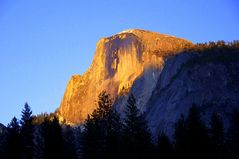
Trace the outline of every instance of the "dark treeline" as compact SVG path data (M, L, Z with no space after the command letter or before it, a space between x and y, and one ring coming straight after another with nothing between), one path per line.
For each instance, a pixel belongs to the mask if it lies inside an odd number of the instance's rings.
M227 42L220 40L222 41L204 43L200 43L190 46L185 46L185 47L182 52L191 53L197 53L199 54L195 54L195 57L189 60L184 64L182 65L190 67L196 64L203 64L211 62L215 63L219 63L228 64L232 62L238 62L239 60L239 40L235 40L231 42Z
M187 159L191 158L198 159L206 158L229 159L235 159L239 158L239 112L235 110L230 123L229 131L225 131L220 114L213 113L208 127L202 122L200 114L195 105L192 106L187 117L181 116L175 124L175 132L173 136L169 138L165 132L161 131L158 135L157 142L153 141L146 121L143 116L137 108L135 99L133 95L129 96L124 116L122 120L119 114L112 107L112 103L109 95L104 90L99 96L97 109L90 115L82 126L75 128L60 123L57 117L52 114L48 115L45 114L41 116L41 122L36 123L31 110L27 103L25 104L20 122L14 117L8 125L5 134L1 134L0 159L51 159L55 158L60 159L111 159L124 158L161 159L167 158L176 159Z
M188 52L198 52L213 51L211 52L215 51L216 52L220 50L225 49L238 50L239 46L239 40L229 41L231 42L225 42L224 40L220 40L216 42L212 41L207 42L203 43L199 43L192 45L186 45L184 49L184 50L188 50Z

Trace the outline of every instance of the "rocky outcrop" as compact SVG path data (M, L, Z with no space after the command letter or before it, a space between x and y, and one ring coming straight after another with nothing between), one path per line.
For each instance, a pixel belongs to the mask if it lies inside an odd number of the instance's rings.
M81 123L96 107L95 102L99 93L103 90L105 90L110 93L117 106L117 109L123 109L123 104L126 100L125 95L127 95L129 91L134 91L137 98L139 99L138 102L142 111L146 111L147 107L146 104L150 97L158 82L159 75L165 64L165 59L180 52L184 49L192 46L193 44L189 41L172 36L143 30L134 29L132 30L127 30L110 37L100 39L97 45L96 50L92 64L85 74L81 75L74 75L69 81L63 98L59 110L58 114L62 117L69 123L75 123L73 124Z

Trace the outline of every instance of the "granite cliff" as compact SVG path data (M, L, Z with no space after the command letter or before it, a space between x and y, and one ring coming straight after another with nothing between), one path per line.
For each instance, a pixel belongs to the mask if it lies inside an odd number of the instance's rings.
M86 118L96 107L95 103L98 95L101 91L106 90L112 97L114 104L113 106L123 115L129 93L133 93L137 100L137 106L145 115L152 133L155 138L160 130L172 135L175 121L183 114L186 116L189 109L193 103L197 105L202 115L203 120L208 124L209 118L213 112L217 112L222 116L225 127L227 127L234 108L239 108L239 49L238 42L227 46L224 42L195 45L191 42L177 37L167 35L143 30L134 29L132 30L127 30L110 37L100 39L97 45L95 55L92 64L85 74L72 76L68 84L58 112L59 116L65 119L68 123L75 124L82 123Z
M190 41L159 33L135 29L120 32L120 33L110 37L100 39L97 44L93 62L89 69L82 75L74 75L69 81L63 98L59 110L59 115L65 119L69 123L77 124L82 122L96 107L95 103L98 95L102 90L106 90L115 101L120 96L128 93L135 82L140 77L144 77L142 82L137 82L140 88L136 95L140 98L138 102L140 105L142 110L145 110L145 105L156 85L160 73L163 68L166 58L180 52L184 49L193 45Z

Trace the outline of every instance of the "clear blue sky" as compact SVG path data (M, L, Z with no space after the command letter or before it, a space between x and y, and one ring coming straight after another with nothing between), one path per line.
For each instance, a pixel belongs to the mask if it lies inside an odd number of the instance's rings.
M95 1L91 0L0 0L0 109L0 122L7 124L13 116L21 117L19 116L25 102L29 103L33 110L34 114L45 112L52 112L59 106L67 83L71 75L76 74L83 74L91 63L95 49L96 42L102 37L110 36L123 30L131 28L138 28L160 32L169 34L188 39L194 42L203 42L223 39L227 41L230 40L239 39L239 4L238 0L141 0L110 0Z

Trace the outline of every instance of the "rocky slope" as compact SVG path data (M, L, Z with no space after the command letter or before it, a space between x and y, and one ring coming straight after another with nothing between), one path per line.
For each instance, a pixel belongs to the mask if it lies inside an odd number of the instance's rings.
M202 115L203 120L208 124L212 113L214 112L218 113L222 118L226 129L228 127L228 123L235 108L239 109L239 52L231 53L233 52L225 52L223 53L216 53L219 55L205 53L202 55L199 53L184 53L168 59L162 72L150 100L148 100L149 109L145 112L147 120L149 121L149 126L154 134L155 137L159 130L172 134L175 122L182 114L186 116L189 109L193 103L197 105ZM231 59L227 60L222 56L231 57Z
M124 95L126 95L132 88L137 90L135 94L138 99L138 105L140 105L141 110L146 111L146 104L157 83L160 73L164 66L165 60L168 57L178 53L185 48L192 46L191 42L183 39L163 34L142 30L135 29L131 30L127 30L110 37L100 39L97 45L96 50L92 64L84 75L73 75L68 84L62 101L59 110L59 115L65 119L69 123L77 124L82 122L96 107L95 102L99 93L103 90L105 90L110 93L113 100L117 99L118 109L123 109L123 104L125 101ZM123 99L119 100L122 95Z

